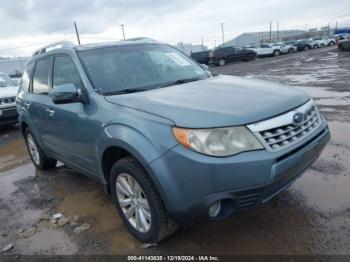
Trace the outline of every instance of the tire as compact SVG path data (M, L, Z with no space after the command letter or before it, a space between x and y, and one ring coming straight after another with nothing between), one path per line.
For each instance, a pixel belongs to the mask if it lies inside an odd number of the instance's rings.
M132 157L127 157L118 161L113 165L110 176L110 183L113 200L116 207L122 220L129 231L133 235L142 242L151 243L157 243L173 233L177 230L178 226L169 216L161 199L149 176L136 159ZM133 214L127 219L126 213L130 210L134 210L129 214ZM124 186L126 181L128 183L129 187ZM124 201L126 203L122 206L120 203ZM138 220L137 217L141 218L141 211L143 218ZM146 221L143 224L148 226L142 226L142 221ZM130 190L134 193L130 194ZM128 195L124 194L124 192L128 193ZM129 190L125 191L127 187Z
M249 53L245 59L242 60L245 62L251 61L255 59L256 56L254 54L250 53L250 55Z
M333 41L332 41L328 44L328 46L332 46L336 43Z
M25 135L25 141L27 148L28 152L33 163L37 169L44 170L55 168L57 163L57 160L47 157L36 141L29 128L26 128L24 133Z
M313 47L313 49L315 49L319 48L319 47L316 43Z
M280 56L281 55L281 51L277 50L274 50L273 52L273 56Z
M220 66L224 66L226 63L227 62L223 59L220 59L218 62L219 67Z
M320 46L321 48L325 47L325 44L322 43Z
M289 48L288 53L289 54L291 54L295 52L294 48Z
M303 50L306 51L310 49L311 48L307 45L303 47Z

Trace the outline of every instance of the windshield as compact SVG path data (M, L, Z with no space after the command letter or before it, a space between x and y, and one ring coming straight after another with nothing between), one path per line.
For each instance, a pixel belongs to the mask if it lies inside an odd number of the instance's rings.
M142 45L134 45L109 47L80 51L78 53L90 79L95 88L105 94L117 93L124 90L136 90L143 91L168 86L172 83L176 84L203 79L208 77L207 72L192 60L174 48L167 45L151 44L146 44Z
M0 74L0 88L3 87L7 87L12 86L14 87L18 85L10 78L10 77L5 74Z

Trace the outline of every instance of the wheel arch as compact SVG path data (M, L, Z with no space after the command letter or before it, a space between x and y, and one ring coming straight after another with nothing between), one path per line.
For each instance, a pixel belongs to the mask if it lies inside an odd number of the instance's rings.
M101 176L106 192L110 194L110 187L109 180L111 169L115 162L127 156L132 156L139 162L151 179L155 187L163 200L164 193L163 193L159 182L156 175L152 171L149 165L152 161L160 157L163 153L144 135L137 130L129 126L116 124L106 127L100 136L96 144L97 149L101 149L98 151L99 157L99 161Z

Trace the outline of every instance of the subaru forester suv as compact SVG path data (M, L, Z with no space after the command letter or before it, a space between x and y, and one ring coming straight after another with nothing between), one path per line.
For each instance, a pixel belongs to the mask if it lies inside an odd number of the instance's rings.
M116 208L129 231L140 240L146 242L158 242L172 233L181 225L190 225L201 219L222 219L236 212L249 209L267 201L289 186L316 160L330 138L330 133L326 122L309 96L301 91L273 83L230 76L215 76L193 60L173 47L150 39L131 39L123 41L105 44L75 45L66 42L45 47L35 52L26 67L20 86L17 101L20 122L29 153L34 164L39 169L54 168L58 161L100 182L112 195Z

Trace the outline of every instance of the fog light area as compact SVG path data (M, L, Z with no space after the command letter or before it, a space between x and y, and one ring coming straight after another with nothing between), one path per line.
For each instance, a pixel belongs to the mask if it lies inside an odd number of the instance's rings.
M219 213L221 209L221 201L218 201L216 202L210 206L208 212L209 216L213 218L217 216Z

